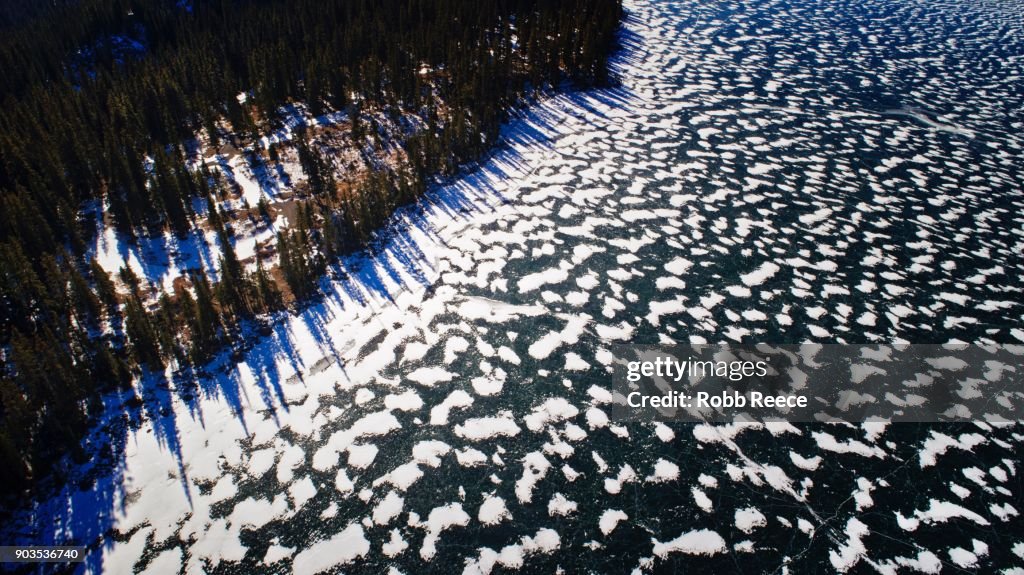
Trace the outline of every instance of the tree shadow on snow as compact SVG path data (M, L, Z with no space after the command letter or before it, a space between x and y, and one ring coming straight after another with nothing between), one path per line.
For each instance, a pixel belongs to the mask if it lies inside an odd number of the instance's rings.
M367 248L329 264L329 274L319 282L319 295L291 312L278 312L264 322L244 322L232 347L199 370L181 372L171 381L161 374L148 374L136 383L135 391L111 393L104 400L107 409L88 443L96 454L95 460L70 470L71 479L50 498L16 514L16 521L3 530L11 543L84 544L90 546L85 563L77 570L97 573L105 571L103 550L113 545L111 536L132 495L125 492L127 447L140 429L151 429L161 447L176 461L176 482L190 503L196 488L188 479L188 457L203 457L203 454L183 454L181 429L188 426L178 418L188 418L206 428L202 405L206 399L225 403L246 435L251 437L250 422L245 419L256 411L267 413L279 428L280 414L289 410L287 386L304 384L316 367L336 363L345 375L343 357L351 351L352 339L331 329L340 313L354 313L364 306L371 315L393 304L401 293L430 289L439 271L435 253L447 246L460 228L512 201L517 186L535 169L524 154L536 150L546 155L561 153L553 148L558 138L564 135L564 114L605 116L615 110L637 105L637 98L621 87L553 95L552 99L520 112L502 129L499 141L489 156L454 180L435 182L421 200L398 210ZM201 236L174 243L178 254L187 253L181 262L152 261L148 252L171 248L163 239L150 246L123 247L127 258L131 250L144 250L136 253L150 280L158 280L172 264L191 260L191 256L208 264L213 259ZM264 182L279 180L263 166L253 170L265 192ZM622 36L627 46L638 39Z

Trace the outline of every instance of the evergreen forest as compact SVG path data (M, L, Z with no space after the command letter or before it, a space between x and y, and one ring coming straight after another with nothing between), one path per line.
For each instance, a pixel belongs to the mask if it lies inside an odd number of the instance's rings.
M103 409L102 396L114 390L131 395L140 377L162 377L166 371L196 373L217 354L238 351L242 332L264 328L277 312L316 297L319 279L338 257L361 247L398 207L416 200L435 178L452 176L492 148L512 109L547 91L610 83L607 60L614 47L622 10L620 0L58 0L13 0L0 4L0 346L0 497L22 497L61 477L66 467L89 458L81 443ZM339 169L311 131L299 129L290 145L306 177L291 225L277 233L271 256L242 263L232 248L232 217L220 203L230 186L213 167L190 161L189 145L249 149L272 160L284 150L260 145L262 135L281 127L287 105L302 105L312 116L344 112L348 139L362 148L395 147L399 152L356 177ZM200 227L215 232L221 249L216 281L203 269L190 270L170 291L151 285L128 266L107 270L93 254L98 221L129 243L161 235L183 237ZM381 138L380 117L410 127ZM274 207L252 206L253 217L266 217Z

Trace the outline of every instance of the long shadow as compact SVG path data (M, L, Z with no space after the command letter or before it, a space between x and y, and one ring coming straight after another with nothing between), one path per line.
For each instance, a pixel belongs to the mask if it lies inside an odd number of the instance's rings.
M171 265L170 256L166 243L166 239L162 234L154 237L138 237L135 242L128 242L118 232L118 254L126 266L130 256L134 256L142 268L143 279L153 284L160 281ZM153 247L155 243L159 249L154 251Z
M379 272L375 258L360 254L352 258L343 265L347 276L343 281L342 289L363 306L369 304L368 300L364 294L374 295L389 302L394 302L392 294Z
M262 192L272 198L276 197L280 192L283 186L288 186L290 182L282 181L282 175L284 180L289 180L286 174L280 164L275 164L276 169L272 171L261 157L249 153L245 154L247 164L249 169L260 188Z
M201 400L213 397L227 404L248 435L246 412L254 403L246 394L251 392L238 365L243 363L251 373L260 401L279 425L279 411L288 411L281 364L288 364L300 384L307 369L296 346L291 321L301 322L311 335L321 357L332 357L345 370L331 326L335 311L348 309L350 303L366 307L393 303L399 291L430 287L436 268L429 254L446 245L444 229L438 229L436 221L467 221L512 201L519 184L507 185L510 180L522 180L534 169L525 158L525 152L552 153L552 144L564 134L564 114L605 116L609 109L630 108L638 99L623 87L560 94L529 109L517 111L503 129L493 152L455 179L435 182L421 200L396 212L367 249L330 263L333 278L321 280L320 295L296 312L275 314L268 333L247 322L236 337L243 341L199 370L180 374L175 386L162 375L148 374L136 384L142 402L134 409L130 395L120 391L105 398L106 412L89 442L107 463L101 470L94 465L77 466L68 475L72 478L54 496L24 509L9 526L0 529L12 542L62 544L83 543L91 546L83 570L103 572L103 548L113 546L110 536L125 505L126 446L134 432L129 422L150 424L161 448L170 453L176 462L181 488L191 504L192 491L182 453L181 430L177 417L184 414L204 425ZM153 262L135 252L148 275L167 270L171 262ZM196 238L185 244L200 257L211 258L204 240ZM145 244L131 248L121 243L126 258L132 249L147 251ZM175 411L175 388L186 410ZM162 238L154 247L170 248ZM623 44L640 41L625 35Z
M148 373L140 377L136 387L142 399L144 411L148 421L152 422L154 432L159 444L172 454L176 462L179 472L179 480L191 507L192 498L186 469L184 464L178 427L173 404L173 399L171 391L171 382L162 374Z
M211 253L208 243L202 233L191 233L185 240L180 240L178 246L187 246L197 257L199 265L192 264L191 257L185 257L176 262L180 269L196 269L200 265L204 268L214 273L216 257ZM215 279L217 274L213 273L210 279Z
M134 257L141 268L141 279L147 284L161 285L166 275L172 270L194 269L202 266L208 269L213 269L214 257L202 231L192 231L184 238L169 238L163 233L151 236L139 236L133 242L119 232L115 232L116 252L124 266ZM102 236L98 233L92 250L95 255L105 251Z
M40 545L83 545L87 547L84 563L78 565L76 571L105 572L103 550L111 548L115 542L110 536L116 527L118 514L125 512L129 494L125 492L126 453L131 438L146 420L150 422L159 445L173 455L177 465L179 482L190 505L192 501L189 480L182 456L180 439L169 383L161 374L146 373L137 383L135 390L119 390L106 394L102 399L104 410L100 420L83 443L84 450L90 457L90 462L66 470L69 478L48 498L35 502L22 513L14 516L2 530L9 544ZM39 566L39 572L51 572L68 568L57 563Z
M89 546L84 566L95 572L102 572L103 560L102 547L112 547L113 542L105 537L114 527L117 513L124 510L124 487L126 451L132 426L137 426L141 416L139 409L130 407L129 399L135 394L129 391L117 391L103 398L104 416L84 442L84 449L93 459L76 470L79 476L59 487L51 497L34 503L26 512L12 518L3 530L7 544L42 545L60 545L72 542Z
M223 353L202 371L197 373L194 380L198 388L206 397L221 398L230 408L246 431L248 427L245 419L246 397L237 371L231 368L230 364L225 364Z
M427 256L414 241L407 231L395 236L393 248L387 252L401 264L406 272L423 287L429 286L431 282L424 268L433 272L433 267Z

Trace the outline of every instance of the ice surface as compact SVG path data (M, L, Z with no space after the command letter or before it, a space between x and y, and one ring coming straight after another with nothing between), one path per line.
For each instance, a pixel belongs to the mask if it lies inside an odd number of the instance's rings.
M368 553L371 548L361 525L351 524L340 532L326 540L321 541L298 553L294 558L292 568L295 573L306 573L313 574L322 572L339 565L344 565Z
M620 85L610 89L547 95L512 119L492 155L398 213L368 252L346 257L320 285L324 298L272 318L270 335L245 332L239 358L217 357L196 380L139 381L144 414L138 428L125 432L123 458L89 490L70 488L31 514L54 519L51 538L96 543L85 572L129 572L166 566L172 571L280 569L364 571L368 562L482 573L498 569L537 570L538 554L557 553L545 566L604 561L612 548L627 561L608 565L607 572L690 570L711 565L784 565L786 544L792 572L874 569L888 573L972 564L985 572L1024 566L1024 544L991 535L1019 520L1019 428L909 429L872 426L620 426L609 418L611 345L625 342L890 341L948 339L985 343L1024 341L1020 324L1022 103L1019 18L1003 2L851 3L803 0L694 5L627 1L622 52L611 61ZM105 231L89 249L109 271L126 263L154 285L165 286L184 268L204 264L215 272L216 237L154 238L134 246ZM241 160L227 165L249 203L269 191ZM245 258L265 231L238 228L236 250ZM269 548L246 545L280 536ZM291 525L321 525L307 533Z
M717 532L707 529L702 529L684 533L667 542L653 541L653 553L657 556L663 558L673 553L681 553L695 555L712 555L724 552L726 548L725 541Z

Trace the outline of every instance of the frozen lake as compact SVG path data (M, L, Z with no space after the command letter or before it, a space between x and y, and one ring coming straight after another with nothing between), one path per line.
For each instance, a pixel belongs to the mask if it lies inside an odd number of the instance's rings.
M608 418L612 343L765 342L1024 343L1024 88L1024 8L1017 2L787 0L673 3L628 1L615 89L558 95L528 109L506 128L502 147L479 168L401 213L373 254L344 261L345 274L324 282L325 300L297 315L284 314L237 365L223 357L198 387L143 385L145 405L99 432L115 441L108 458L114 472L82 470L88 478L12 527L25 542L64 541L92 546L85 571L117 573L390 572L665 572L673 568L743 572L910 571L1023 569L1021 428L980 425L777 425L771 426L617 425Z

